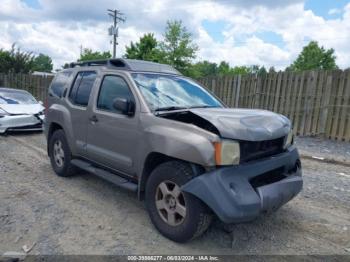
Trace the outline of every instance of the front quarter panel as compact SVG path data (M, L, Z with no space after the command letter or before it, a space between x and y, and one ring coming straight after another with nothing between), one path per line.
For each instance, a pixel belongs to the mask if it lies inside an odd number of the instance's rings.
M146 158L149 153L155 152L163 154L174 158L201 165L202 166L211 166L215 165L213 142L219 141L219 137L216 135L191 124L187 124L155 116L151 114L143 114L142 120L144 128L144 136L146 140L143 157Z
M67 140L69 144L72 154L76 154L76 146L74 142L74 133L72 127L73 125L70 112L66 106L59 104L52 104L48 110L45 123L45 132L48 133L49 131L50 126L54 123L60 125L63 129L66 135Z

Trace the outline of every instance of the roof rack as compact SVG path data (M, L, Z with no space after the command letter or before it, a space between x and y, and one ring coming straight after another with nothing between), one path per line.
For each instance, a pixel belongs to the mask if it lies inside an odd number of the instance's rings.
M123 59L100 59L98 60L91 60L78 62L74 62L70 63L70 68L86 66L108 66L121 67L125 67L125 63L121 60Z
M126 59L119 58L117 59L93 60L70 63L70 68L78 67L93 66L105 66L111 68L122 70L134 71L157 72L165 73L170 74L181 75L181 73L169 65L163 64L147 61L140 60Z

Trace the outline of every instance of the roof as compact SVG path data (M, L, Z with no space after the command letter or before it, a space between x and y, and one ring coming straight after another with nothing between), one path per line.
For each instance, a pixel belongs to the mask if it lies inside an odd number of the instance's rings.
M142 60L126 59L119 58L117 59L98 60L94 60L79 62L75 62L70 64L70 68L86 66L105 66L109 68L114 69L130 71L156 72L160 73L164 73L178 75L182 74L170 65L163 64L147 61Z

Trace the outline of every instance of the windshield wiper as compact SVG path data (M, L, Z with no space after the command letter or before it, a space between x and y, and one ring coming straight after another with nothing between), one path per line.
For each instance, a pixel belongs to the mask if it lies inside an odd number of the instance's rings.
M208 105L198 105L194 106L189 107L191 108L217 108L220 106Z
M157 108L153 111L159 112L160 111L170 111L175 110L188 109L188 107L176 106L167 106L169 107L163 107Z

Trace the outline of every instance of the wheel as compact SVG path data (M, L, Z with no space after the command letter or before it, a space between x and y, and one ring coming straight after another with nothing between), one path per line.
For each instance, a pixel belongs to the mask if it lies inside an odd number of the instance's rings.
M191 194L181 191L181 186L186 183L194 177L194 173L188 164L178 161L170 161L159 165L151 174L147 182L145 196L146 206L152 222L157 229L166 237L177 242L186 242L199 236L206 231L210 224L212 219L212 215L206 205L200 200Z
M63 177L71 176L77 172L77 168L71 164L72 155L66 139L64 131L61 129L54 132L51 137L49 143L49 155L52 167L56 174Z

